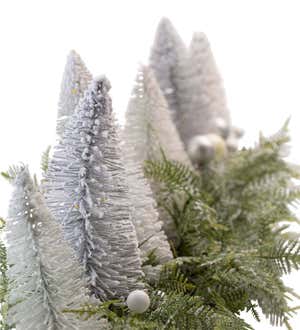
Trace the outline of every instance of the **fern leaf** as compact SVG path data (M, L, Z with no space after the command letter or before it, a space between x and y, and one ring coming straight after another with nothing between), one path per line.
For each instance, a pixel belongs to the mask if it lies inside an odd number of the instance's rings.
M51 146L48 146L46 150L43 153L41 159L41 164L40 166L43 173L44 175L47 172L49 163L50 157Z

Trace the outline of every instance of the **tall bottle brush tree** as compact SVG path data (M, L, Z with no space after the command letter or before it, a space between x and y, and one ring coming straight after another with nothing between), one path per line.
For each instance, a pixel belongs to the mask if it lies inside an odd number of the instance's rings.
M142 274L136 234L130 218L130 211L128 199L128 193L125 183L125 172L121 162L119 146L112 110L111 100L109 95L110 83L105 77L101 77L93 81L84 95L65 130L63 138L56 147L48 169L45 187L47 205L58 222L62 224L66 238L74 248L85 270L91 292L96 296L102 299L127 296L130 290L139 286L138 279Z
M172 259L172 255L170 247L163 229L163 222L159 219L153 194L150 186L143 174L143 163L149 156L157 154L159 147L159 138L155 132L155 126L158 122L155 118L151 118L152 114L151 110L148 111L147 106L151 106L149 95L145 90L149 78L147 74L149 72L146 67L142 67L138 74L136 84L126 114L127 119L125 128L123 132L123 152L128 182L129 192L128 196L132 206L132 219L136 230L140 248L142 260L144 264L144 270L148 276L155 276L155 273L160 270L160 265ZM159 99L151 98L152 101L159 102ZM160 110L158 105L158 111Z
M187 61L188 71L189 75L183 78L186 84L186 88L183 94L186 100L180 110L179 116L182 116L179 121L179 130L182 138L187 146L191 138L197 135L213 133L221 135L226 142L230 150L237 148L237 140L242 136L242 131L232 125L230 113L228 107L224 88L222 78L220 74L207 37L203 32L196 32L193 36L189 49Z
M177 122L177 112L179 108L178 91L176 76L187 56L187 48L171 22L168 18L163 18L160 22L157 29L154 43L152 47L149 62L149 64L152 69L159 84L162 94L166 99L175 122Z
M190 164L189 160L172 118L170 110L151 69L145 66L141 66L136 79L135 86L126 113L126 122L123 135L125 150L124 155L129 169L134 163L134 166L144 166L144 162L149 159L158 160L165 156L171 159L179 161L185 164ZM176 233L173 227L173 221L164 209L159 208L160 220L164 225L164 229L169 239L176 243ZM155 185L152 185L152 189L155 195Z
M149 62L170 109L183 143L193 162L210 160L218 153L218 149L224 149L223 144L229 151L237 149L238 141L242 134L241 130L231 125L231 120L220 75L217 68L207 37L202 33L195 33L189 48L186 47L173 25L167 18L163 18L158 26L154 43L151 52Z

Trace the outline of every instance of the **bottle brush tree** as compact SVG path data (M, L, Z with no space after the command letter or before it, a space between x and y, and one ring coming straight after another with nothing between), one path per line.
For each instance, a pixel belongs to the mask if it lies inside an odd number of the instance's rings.
M86 272L89 286L92 294L102 299L127 296L130 290L138 285L138 279L142 274L136 233L130 219L128 195L128 190L125 184L125 172L122 165L116 128L113 117L111 101L109 94L110 82L104 77L100 77L89 86L65 130L63 138L56 147L47 172L45 187L47 205L58 222L62 224L66 239L70 242Z
M78 318L73 314L66 314L62 311L67 308L79 308L83 302L88 304L89 300L85 284L82 278L83 270L79 265L72 250L63 239L61 228L52 217L45 205L43 197L32 180L26 167L21 167L12 180L14 190L10 205L10 210L7 225L6 241L9 247L7 257L7 262L10 266L7 273L9 280L7 301L10 307L7 318L7 325L12 329L49 329L53 330L64 329L93 329L101 322L90 318L88 322Z
M191 164L178 133L166 101L157 83L153 72L149 67L141 66L136 79L135 85L126 113L126 122L123 135L125 148L130 149L125 151L125 159L129 162L143 166L147 159L159 160L163 157L167 157L174 160L180 161L185 164ZM172 221L164 209L159 208L160 218L164 225L164 229L169 238L176 242L176 237ZM155 185L152 183L152 189L155 193Z

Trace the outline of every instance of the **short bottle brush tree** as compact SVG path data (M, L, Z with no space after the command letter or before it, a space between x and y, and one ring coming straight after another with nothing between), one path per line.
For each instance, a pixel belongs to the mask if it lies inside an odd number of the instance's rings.
M14 190L10 205L10 210L7 225L7 233L6 238L8 246L7 262L10 266L7 273L9 284L7 301L10 307L8 311L7 322L8 328L25 329L76 329L80 328L93 329L100 322L90 319L87 323L73 315L64 313L63 310L67 308L79 308L83 302L88 303L89 299L85 283L82 277L83 271L76 259L73 251L64 240L60 226L52 217L46 207L44 199L38 188L31 178L27 167L20 167L12 179Z
M298 295L284 284L282 276L300 268L300 237L289 230L289 223L299 222L293 208L300 199L300 170L285 159L289 138L286 125L276 134L268 138L262 136L254 147L237 150L237 140L242 132L232 126L221 81L207 38L202 34L196 34L188 50L169 20L163 19L159 26L148 66L140 67L126 114L126 123L120 135L113 114L109 80L103 76L93 79L77 53L71 52L65 69L59 106L57 130L59 137L52 156L48 148L42 158L43 180L32 179L26 166L13 167L2 175L14 185L5 231L0 244L0 282L1 328L22 330L99 329L139 329L244 330L254 329L241 317L241 312L250 312L258 322L264 314L273 326L284 325L291 330L290 320L297 309L290 301ZM0 231L5 224L1 219Z

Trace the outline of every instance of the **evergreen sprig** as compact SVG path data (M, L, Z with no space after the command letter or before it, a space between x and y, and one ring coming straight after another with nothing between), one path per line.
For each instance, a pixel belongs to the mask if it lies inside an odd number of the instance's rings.
M24 164L19 164L21 165L12 165L7 169L9 170L1 172L2 177L11 182L17 177L18 173L24 169Z
M288 304L288 299L295 293L284 285L280 276L300 267L300 246L296 235L287 234L289 222L299 222L291 207L299 201L300 191L297 185L299 170L284 159L287 153L289 139L286 122L282 129L270 138L260 137L259 143L255 147L242 150L228 156L223 162L215 161L202 168L197 174L185 166L163 158L160 162L148 161L145 167L146 176L160 186L159 195L161 199L161 205L172 215L180 242L176 249L177 259L171 262L178 264L181 271L195 288L192 295L202 297L204 306L209 306L216 312L223 308L237 316L242 310L250 311L255 319L259 320L257 305L273 325L285 325L289 328L289 319L295 311ZM215 318L214 323L206 323L206 329L216 329L218 323ZM226 320L221 318L222 329L226 329Z
M67 310L66 312L76 313L80 317L88 318L96 315L108 320L112 329L129 329L134 330L145 329L152 330L165 329L169 330L186 329L197 329L201 330L212 329L224 329L249 330L253 328L245 322L237 315L226 308L220 297L216 298L214 305L206 304L202 296L193 294L195 287L183 274L176 264L170 264L163 267L160 278L155 285L149 288L149 294L151 301L150 308L143 314L137 314L130 312L125 303L121 301L107 301L96 307L86 305L78 310Z
M47 172L50 159L50 156L51 146L48 146L46 150L42 153L41 159L41 163L40 166L43 173L44 175Z

